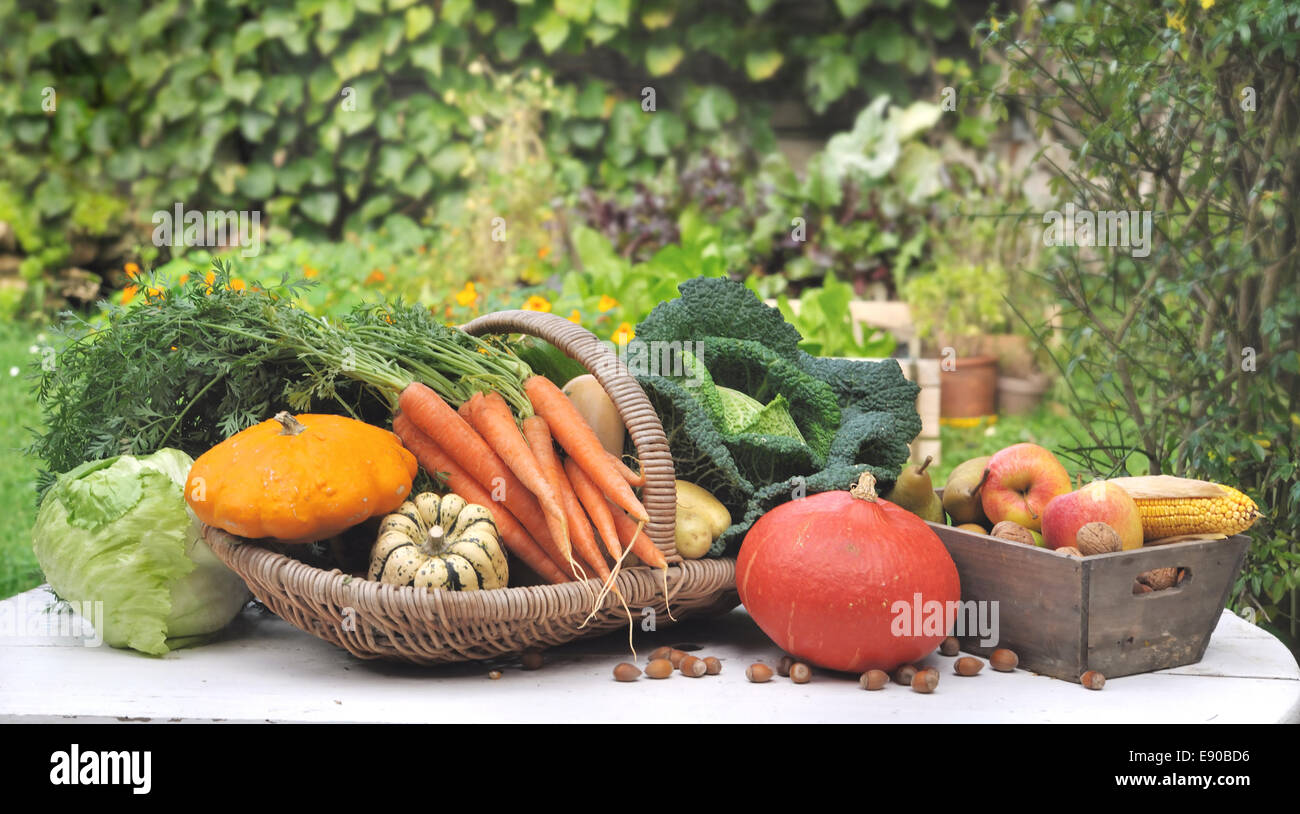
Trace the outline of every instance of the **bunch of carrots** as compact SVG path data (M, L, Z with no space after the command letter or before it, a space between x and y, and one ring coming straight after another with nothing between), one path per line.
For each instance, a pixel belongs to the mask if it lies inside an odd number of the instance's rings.
M667 571L665 558L642 531L649 517L631 487L643 485L644 480L603 447L592 429L562 391L546 377L534 375L525 380L522 388L533 411L518 422L501 393L476 391L455 410L431 388L415 381L402 390L392 429L427 471L444 475L450 488L467 500L488 507L509 550L545 580L555 584L597 576L601 581L605 595L629 550L649 566ZM562 461L556 449L557 440L567 457Z

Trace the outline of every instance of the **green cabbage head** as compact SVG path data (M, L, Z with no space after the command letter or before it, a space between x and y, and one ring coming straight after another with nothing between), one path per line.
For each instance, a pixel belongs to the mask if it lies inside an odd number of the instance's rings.
M201 536L201 525L185 501L183 490L193 459L177 449L163 449L146 457L123 456L86 463L60 476L48 491L40 507L33 532L33 552L56 595L73 603L103 601L103 629L98 632L108 644L156 655L196 643L227 625L250 598L244 582L215 556Z

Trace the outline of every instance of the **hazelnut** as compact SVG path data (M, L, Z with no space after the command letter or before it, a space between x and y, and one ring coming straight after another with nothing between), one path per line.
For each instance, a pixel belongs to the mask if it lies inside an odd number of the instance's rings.
M931 693L936 689L939 682L939 674L937 669L933 668L927 668L916 673L913 677L911 683L911 687L914 691L925 694Z
M760 663L754 663L747 668L746 673L748 680L754 683L763 683L768 682L772 678L773 672L771 668L764 664Z
M1104 522L1090 522L1083 525L1076 534L1076 546L1082 556L1087 556L1120 551L1122 547L1121 540L1116 530Z
M913 678L919 669L913 664L904 664L897 667L892 676L893 680L897 683L904 686L910 686Z
M668 659L673 651L673 648L666 646L661 646L653 651L649 656L649 660L664 659Z
M498 670L491 670L488 674L488 678L492 680L499 680L502 676L502 672Z
M672 649L667 657L674 669L678 668L682 660L683 660L689 655L684 651Z
M1003 648L994 651L990 657L989 662L993 669L1002 672L1012 672L1018 667L1018 656L1014 651Z
M776 671L777 675L784 677L789 677L791 668L795 661L792 657L787 655L782 657L777 664Z
M524 651L521 656L521 665L523 670L536 670L541 668L544 663L544 658L541 650L535 648L531 648Z
M811 668L807 664L800 662L795 662L790 669L789 676L793 683L800 684L807 683L811 680L812 674Z
M646 667L645 674L648 678L657 679L664 679L669 677L672 673L674 668L670 660L661 658L651 660Z
M1085 688L1092 690L1100 690L1104 687L1105 681L1105 677L1099 672L1090 669L1081 675L1080 682Z
M939 652L944 656L956 656L960 651L960 645L957 637L949 636L939 645Z
M702 659L688 655L680 661L678 668L683 675L690 677L696 678L704 675L707 670L707 667Z
M888 683L890 679L889 675L882 670L874 669L863 673L860 679L860 684L864 690L879 690L884 688Z
M980 672L984 664L981 660L967 656L957 659L954 663L954 672L959 675L964 676L973 676Z
M718 675L722 670L722 665L719 659L715 657L708 657L703 660L706 667L706 675Z
M1031 546L1036 545L1033 536L1030 530L1012 521L1001 521L992 528L991 536Z
M619 664L614 667L613 672L614 680L622 682L627 682L636 681L641 674L641 670L631 663L624 662Z

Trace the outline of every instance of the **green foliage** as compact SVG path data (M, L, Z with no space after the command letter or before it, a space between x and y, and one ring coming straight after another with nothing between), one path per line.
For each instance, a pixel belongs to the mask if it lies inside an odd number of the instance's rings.
M1071 386L1068 404L1082 425L1075 452L1083 465L1102 476L1119 472L1185 474L1238 486L1261 506L1265 515L1250 532L1255 544L1232 597L1235 605L1254 605L1268 618L1294 615L1298 565L1295 541L1300 534L1300 303L1300 211L1294 199L1300 172L1300 104L1294 92L1300 46L1294 5L1280 0L1250 0L1229 4L1164 4L1143 0L1121 6L1090 0L1073 4L1071 15L1033 15L991 31L987 44L1004 52L1011 67L998 98L1031 110L1040 129L1059 128L1072 136L1071 160L1056 180L1055 192L1083 210L1153 212L1150 256L1115 248L1061 248L1047 272L1061 302L1067 341L1056 359Z
M778 307L783 316L804 338L799 345L801 349L814 356L841 356L867 358L891 357L896 347L896 340L887 332L878 330L862 337L854 334L864 330L855 324L850 305L854 295L851 286L838 280L834 275L827 275L821 287L805 289L797 302L799 306L797 314L785 294L778 298Z

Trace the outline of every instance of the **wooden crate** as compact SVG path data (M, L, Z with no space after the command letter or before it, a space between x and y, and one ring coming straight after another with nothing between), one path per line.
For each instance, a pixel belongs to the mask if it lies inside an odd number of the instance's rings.
M1080 558L931 523L958 567L964 602L998 602L998 643L982 646L977 635L960 637L963 650L986 656L1001 646L1018 653L1020 668L1077 683L1082 672L1096 669L1109 679L1194 663L1201 660L1250 544L1249 538L1238 534L1225 540L1186 542ZM1161 567L1184 567L1190 571L1181 584L1167 590L1135 595L1132 588L1139 573Z

